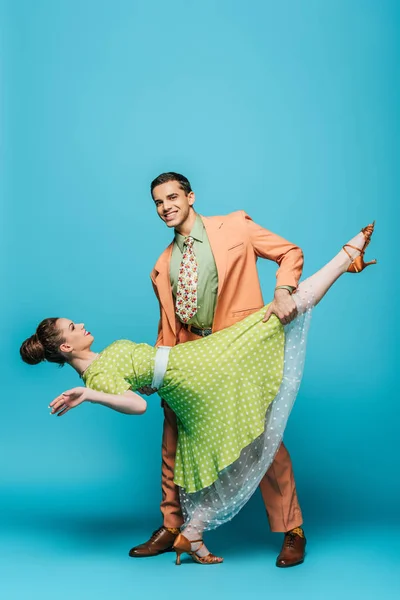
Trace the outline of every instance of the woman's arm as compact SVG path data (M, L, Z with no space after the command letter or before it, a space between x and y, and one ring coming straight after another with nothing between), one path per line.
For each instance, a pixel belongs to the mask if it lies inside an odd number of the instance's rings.
M137 394L129 390L122 394L110 394L84 387L76 387L65 392L52 401L48 407L52 409L50 414L57 414L57 416L62 416L72 409L86 401L106 406L112 409L125 414L138 415L142 414L146 411L147 405L146 401Z

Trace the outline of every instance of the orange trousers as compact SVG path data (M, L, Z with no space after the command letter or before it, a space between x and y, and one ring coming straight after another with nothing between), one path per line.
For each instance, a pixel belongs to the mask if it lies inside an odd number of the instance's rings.
M302 515L298 500L290 455L282 442L272 464L260 483L260 487L270 526L272 532L285 532L302 525ZM167 404L163 401L164 413L164 423L162 449L162 496L161 511L163 515L163 523L165 527L177 528L184 524L180 505L178 488L174 483L174 469L177 444L177 431L176 416Z

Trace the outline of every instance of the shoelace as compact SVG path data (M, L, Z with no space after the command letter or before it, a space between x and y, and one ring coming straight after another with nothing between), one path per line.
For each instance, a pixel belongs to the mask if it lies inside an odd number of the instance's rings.
M159 530L154 531L149 541L154 541L163 530L164 528L163 526L158 529Z
M285 535L285 546L290 548L294 547L294 542L296 535L295 533L290 532Z

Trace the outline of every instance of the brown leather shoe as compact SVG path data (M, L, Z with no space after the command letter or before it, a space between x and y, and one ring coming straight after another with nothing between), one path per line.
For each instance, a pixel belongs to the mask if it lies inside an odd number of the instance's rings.
M177 529L177 534L173 533L163 526L155 531L147 542L134 547L129 552L129 557L146 557L155 556L172 550L173 544L179 532Z
M288 531L285 535L281 551L278 557L277 556L276 567L285 568L301 564L304 560L305 554L306 538L292 531Z

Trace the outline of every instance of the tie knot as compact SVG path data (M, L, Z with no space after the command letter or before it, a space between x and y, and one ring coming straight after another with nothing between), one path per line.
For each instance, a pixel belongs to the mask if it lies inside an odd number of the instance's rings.
M184 241L184 245L188 247L192 247L194 242L194 238L190 236L188 236Z

